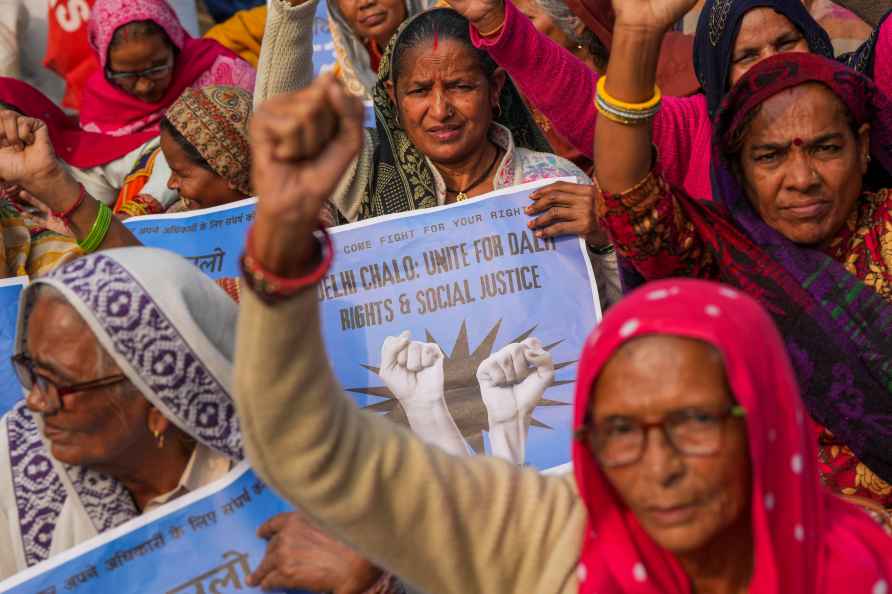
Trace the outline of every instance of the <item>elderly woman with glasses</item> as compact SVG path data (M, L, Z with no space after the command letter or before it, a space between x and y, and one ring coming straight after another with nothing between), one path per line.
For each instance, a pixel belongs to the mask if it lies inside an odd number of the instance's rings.
M28 396L0 420L0 580L214 481L242 459L242 437L231 396L236 304L191 263L171 253L142 247L111 250L79 259L32 283L22 296L13 365ZM285 580L302 588L356 594L374 585L379 593L395 591L396 582L295 514L281 514L260 529L261 535L273 539L267 557L250 578L252 584L273 587ZM287 535L272 535L287 526Z
M234 85L252 93L255 80L255 72L252 66L214 40L192 38L181 25L174 12L164 0L98 0L92 9L89 27L89 40L102 67L87 81L80 111L80 125L86 130L119 136L147 130L157 132L159 122L165 111L187 88L200 88L210 85Z

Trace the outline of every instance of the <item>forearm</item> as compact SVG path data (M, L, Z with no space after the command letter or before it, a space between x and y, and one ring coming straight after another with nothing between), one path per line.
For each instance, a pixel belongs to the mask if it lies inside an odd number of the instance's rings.
M450 454L461 456L469 453L468 447L450 412L444 400L418 405L402 405L407 417L409 425L413 432L425 442L439 447Z
M593 103L598 75L568 51L543 34L537 31L530 20L507 0L505 6L503 30L499 35L491 39L481 37L475 27L471 29L472 40L476 46L487 51L496 62L507 71L530 104L546 116L560 134L578 150L588 157L592 156L592 143L597 115Z
M254 92L254 103L255 107L271 96L298 90L307 86L313 78L313 27L315 11L319 0L309 0L294 6L286 0L272 0L269 5L266 27L261 48L258 66L258 74Z
M75 204L81 191L81 187L68 172L61 169L52 176L51 184L41 184L50 189L33 194L54 212L64 212ZM101 203L88 194L80 205L76 208L66 222L77 241L82 241L87 238L97 219ZM117 217L112 216L110 227L98 249L109 249L119 247L142 245L131 232Z
M612 193L623 192L637 184L650 172L652 165L652 120L637 125L628 125L615 122L599 114L598 119L598 130L595 136L594 148L596 177L601 190ZM607 71L606 91L612 98L629 103L644 103L651 99L654 93L659 52L664 32L623 26L619 22L615 28L610 60Z

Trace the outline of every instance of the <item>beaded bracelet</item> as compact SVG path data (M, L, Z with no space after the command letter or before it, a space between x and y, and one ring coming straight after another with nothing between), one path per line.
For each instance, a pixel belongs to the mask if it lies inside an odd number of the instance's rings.
M265 302L272 303L292 296L305 288L316 284L329 271L333 258L334 250L331 238L324 227L320 227L323 253L321 263L309 274L301 277L293 278L282 277L264 268L251 252L253 230L253 226L249 231L246 243L247 248L241 259L241 266L246 285Z
M78 245L85 254L91 253L97 250L104 240L110 228L112 220L112 211L108 206L100 202L99 204L97 216L87 236L83 240L78 241Z

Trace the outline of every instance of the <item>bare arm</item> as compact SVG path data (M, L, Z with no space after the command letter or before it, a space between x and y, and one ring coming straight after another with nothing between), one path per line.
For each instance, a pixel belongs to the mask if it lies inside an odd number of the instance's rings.
M39 120L26 117L12 111L0 111L0 180L18 184L54 212L64 212L75 204L81 191L81 187L55 155L45 124ZM87 195L84 201L73 213L67 222L76 239L80 241L87 237L98 215L100 202ZM111 225L99 249L137 245L141 244L120 221L112 217Z

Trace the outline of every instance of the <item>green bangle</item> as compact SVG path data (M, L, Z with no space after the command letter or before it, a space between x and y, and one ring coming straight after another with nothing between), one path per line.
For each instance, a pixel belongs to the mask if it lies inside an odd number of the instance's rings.
M88 254L96 251L104 240L110 228L112 220L112 210L105 204L100 202L99 205L97 216L86 238L78 242L78 245L84 253Z

